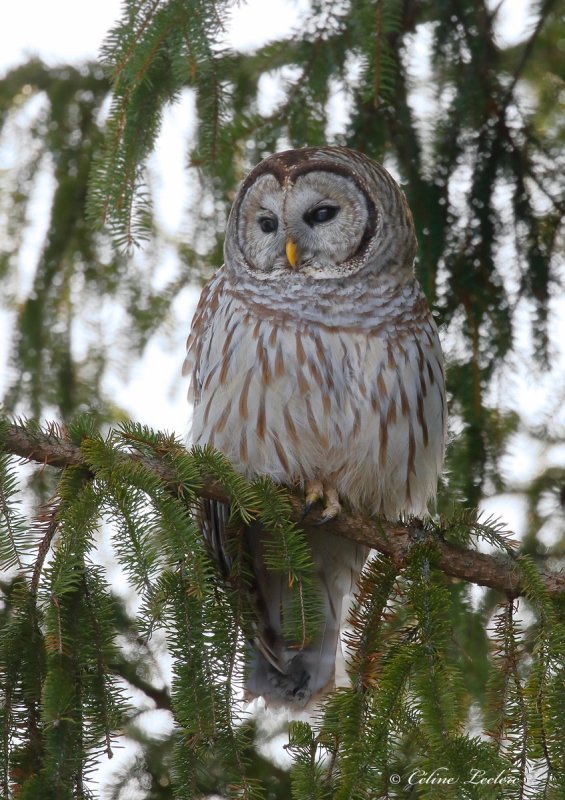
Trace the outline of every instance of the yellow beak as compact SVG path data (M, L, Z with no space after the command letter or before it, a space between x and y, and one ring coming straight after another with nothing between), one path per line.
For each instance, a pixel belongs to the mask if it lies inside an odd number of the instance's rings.
M295 244L292 240L287 240L285 249L287 258L292 268L292 269L296 269L297 261L297 248Z

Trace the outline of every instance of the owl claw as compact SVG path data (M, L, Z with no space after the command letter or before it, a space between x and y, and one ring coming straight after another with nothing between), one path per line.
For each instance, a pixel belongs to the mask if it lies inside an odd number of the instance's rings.
M321 526L337 518L337 517L341 511L341 505L336 509L332 506L327 506L321 514L319 519L312 524L315 526Z
M326 504L319 521L318 524L322 525L336 518L341 512L341 506L337 490L332 488L326 490L325 496Z
M324 489L321 482L314 482L306 485L306 495L302 518L304 519L316 503L323 499L325 502L325 506L319 518L313 525L322 525L337 517L341 511L341 506L338 493L335 488L328 488Z
M323 499L324 495L323 484L319 481L313 481L305 483L305 500L302 512L302 519L304 519L318 502Z

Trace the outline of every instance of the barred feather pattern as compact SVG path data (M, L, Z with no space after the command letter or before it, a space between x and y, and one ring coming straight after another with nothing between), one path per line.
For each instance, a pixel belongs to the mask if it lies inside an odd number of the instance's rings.
M383 167L346 148L305 149L276 155L259 164L243 183L227 223L225 263L203 290L188 340L184 372L190 376L189 398L193 404L192 436L194 444L209 444L223 452L240 472L250 478L265 474L287 485L320 481L334 488L352 509L393 519L406 514L425 515L442 467L445 443L446 411L442 355L437 330L412 268L416 245L412 218L401 190ZM282 579L267 575L262 554L262 533L255 531L246 537L256 583L253 588L257 603L257 629L247 688L250 696L261 695L270 703L302 705L332 687L341 620L368 551L363 546L324 534L312 538L313 557L320 584L326 622L316 640L299 651L282 635L282 616L289 590ZM344 248L352 251L328 268L306 256L300 269L289 269L283 251L262 265L251 264L244 251L255 221L252 191L259 192L259 205L278 209L287 236L298 237L292 222L293 204L300 210L315 190L318 172L326 193L327 173L339 175L335 190L342 208L349 202L348 194L365 197L365 207L357 201L343 234ZM223 530L218 530L218 520L227 516L216 512L205 515L203 529L220 562Z
M261 297L246 296L229 284L221 269L204 291L192 326L185 369L192 374L191 398L194 404L193 428L195 444L208 443L220 450L247 477L266 474L285 484L335 476L335 486L353 509L394 519L403 514L423 515L435 489L443 458L445 418L444 381L441 352L436 328L417 282L352 301L366 303L371 313L352 326L324 324L321 319L332 319L332 300L324 313L319 297L320 319L316 325L265 307L264 286Z

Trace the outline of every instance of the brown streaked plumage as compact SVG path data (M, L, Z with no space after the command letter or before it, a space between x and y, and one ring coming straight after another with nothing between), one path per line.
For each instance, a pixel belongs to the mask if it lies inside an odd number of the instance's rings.
M338 513L340 499L356 510L395 519L407 514L426 515L443 462L446 416L442 356L437 331L413 270L416 243L412 218L402 192L386 170L361 154L342 147L287 151L264 160L245 179L235 199L227 227L224 265L203 290L188 339L185 372L191 376L190 396L194 404L192 440L197 444L214 443L245 476L269 475L279 482L304 485L307 503L325 499L327 518ZM316 640L302 647L283 638L283 621L289 590L282 579L269 573L264 562L264 532L254 526L244 536L252 570L257 625L247 689L249 696L263 695L268 703L304 705L332 687L342 612L367 554L363 547L321 532L310 539L326 620ZM222 547L227 511L206 503L202 523L210 545L224 568L228 562Z

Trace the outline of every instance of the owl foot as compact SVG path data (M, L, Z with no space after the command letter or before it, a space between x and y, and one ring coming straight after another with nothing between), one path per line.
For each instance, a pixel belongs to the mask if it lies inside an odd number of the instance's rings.
M317 480L305 481L305 500L303 508L302 519L303 519L308 515L315 504L323 499L324 495L324 490L322 482Z
M306 517L317 503L322 500L324 501L324 509L321 513L320 518L313 524L321 525L337 517L341 511L341 506L338 493L336 489L332 487L324 487L322 480L305 481L305 502L303 507L302 520Z
M341 506L338 493L336 489L332 487L333 488L326 488L324 495L325 499L325 506L319 520L314 524L318 525L322 525L336 518L341 512Z

